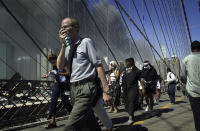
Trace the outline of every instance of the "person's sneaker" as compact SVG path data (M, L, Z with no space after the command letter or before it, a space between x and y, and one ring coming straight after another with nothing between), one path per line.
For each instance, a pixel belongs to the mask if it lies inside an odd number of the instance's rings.
M132 124L134 121L130 119L128 121L129 124Z
M148 104L145 110L147 113L149 111L149 107Z

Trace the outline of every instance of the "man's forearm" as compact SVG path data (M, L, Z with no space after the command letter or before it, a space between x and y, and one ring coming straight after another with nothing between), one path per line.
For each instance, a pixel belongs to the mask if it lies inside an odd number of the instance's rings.
M59 69L63 69L65 64L65 46L62 46L62 47L58 56L57 61L57 68Z
M107 83L104 70L102 66L97 66L99 67L96 67L98 75L98 78L101 80L103 88L104 91L108 91L108 83Z

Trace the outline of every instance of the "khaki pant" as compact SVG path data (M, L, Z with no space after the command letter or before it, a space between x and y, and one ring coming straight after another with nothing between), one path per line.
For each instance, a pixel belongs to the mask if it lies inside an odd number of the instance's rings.
M93 131L97 131L101 130L96 120L95 119L94 114L92 110L92 103L96 93L96 87L94 82L88 82L77 86L73 86L73 84L72 83L71 90L71 101L73 105L73 108L71 112L68 120L66 124L65 131L83 131L88 130Z

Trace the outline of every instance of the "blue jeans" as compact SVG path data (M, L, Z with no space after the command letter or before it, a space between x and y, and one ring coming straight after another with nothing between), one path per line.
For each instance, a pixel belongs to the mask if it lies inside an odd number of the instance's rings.
M50 108L50 116L48 117L55 116L56 114L56 108L58 99L61 94L62 104L63 102L64 106L68 111L69 112L71 112L72 108L72 104L71 106L69 99L69 95L66 95L66 92L70 90L67 89L69 89L69 85L65 83L61 83L55 82L53 86L51 99Z
M168 92L167 90L170 100L171 103L175 103L175 84L169 84L168 87Z

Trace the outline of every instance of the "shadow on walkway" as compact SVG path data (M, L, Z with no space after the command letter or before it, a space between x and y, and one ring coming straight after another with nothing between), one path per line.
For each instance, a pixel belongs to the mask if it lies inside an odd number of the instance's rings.
M175 104L187 103L188 102L182 101L176 101Z
M136 122L139 121L143 121L151 118L156 116L159 117L164 113L167 113L173 111L173 109L165 108L167 109L155 109L154 111L154 115L152 115L149 113L145 112L140 115L135 116L135 120Z
M149 113L145 112L139 115L135 116L135 122L139 121L143 121L149 119L153 117L160 117L163 113L167 113L173 111L173 109L165 108L167 109L155 109L154 111L154 115L152 115ZM120 117L114 118L112 120L113 124L117 124L124 123L128 121L128 116L122 116L124 117Z
M124 125L126 126L122 126L120 127L113 131L148 131L148 129L147 128L140 125Z

